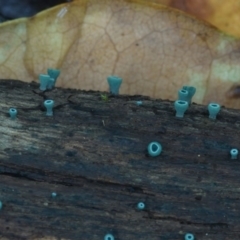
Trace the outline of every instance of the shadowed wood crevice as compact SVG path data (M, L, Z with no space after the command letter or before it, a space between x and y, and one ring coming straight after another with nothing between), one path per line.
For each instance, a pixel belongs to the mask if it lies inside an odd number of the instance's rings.
M147 97L122 95L116 96L108 95L108 101L102 101L101 92L56 88L52 91L41 93L37 83L27 83L11 80L2 80L0 86L1 106L0 119L1 123L0 128L0 199L3 204L0 221L0 239L103 239L105 234L112 233L117 240L128 239L167 239L183 239L185 233L190 232L198 239L238 239L240 235L239 209L240 205L239 176L240 165L239 160L231 160L229 152L233 148L239 148L240 119L238 110L223 108L219 114L216 121L209 119L206 106L192 104L183 119L176 118L172 102L167 100L153 99ZM147 146L152 140L162 143L163 151L159 157L150 157L147 152ZM43 104L44 99L53 99L55 104L53 117L47 117ZM8 114L9 107L17 107L18 115L17 120L11 120ZM136 208L137 203L143 201L147 207L141 211ZM135 104L137 100L144 101L140 107ZM56 198L51 196L51 192L57 192Z

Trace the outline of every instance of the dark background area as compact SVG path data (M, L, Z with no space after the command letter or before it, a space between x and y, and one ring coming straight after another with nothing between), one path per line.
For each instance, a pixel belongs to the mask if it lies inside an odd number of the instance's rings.
M18 18L25 17L29 17L34 15L41 11L52 7L62 3L69 2L72 0L0 0L0 20L1 22Z

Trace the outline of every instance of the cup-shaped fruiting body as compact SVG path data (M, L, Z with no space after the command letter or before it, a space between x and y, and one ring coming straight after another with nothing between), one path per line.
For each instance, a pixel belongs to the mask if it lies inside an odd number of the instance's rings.
M238 150L236 149L232 149L230 150L231 158L232 159L237 159L238 154Z
M111 76L107 77L108 84L109 86L109 91L113 94L117 94L115 95L119 94L119 89L122 83L122 78L121 78L117 76Z
M136 105L140 106L141 104L142 106L142 101L136 101Z
M160 143L156 142L151 142L148 146L148 154L153 157L155 157L159 155L160 155L160 154L162 151L162 147Z
M189 94L187 90L181 89L178 91L178 100L179 100L187 101L188 103L189 98Z
M13 108L10 108L9 111L10 118L13 120L16 119L17 113L17 109Z
M176 115L174 116L178 117L183 118L184 116L185 111L187 110L189 106L188 101L178 100L176 102L175 100L174 106L176 111Z
M43 74L39 74L40 88L41 91L45 91L47 88L49 83L50 77L49 75Z
M104 236L104 240L114 240L114 236L111 234L107 234Z
M188 234L185 234L185 240L194 240L194 235L190 233L186 233Z
M53 109L54 101L52 100L45 100L44 103L44 105L47 111L46 114L46 116L53 116Z
M190 105L193 97L196 92L196 88L192 86L183 86L182 90L183 89L188 91L188 100L187 100Z
M139 202L137 205L137 207L139 210L143 210L145 208L145 204L143 202Z
M52 192L51 196L52 194L52 197L56 197L57 195L57 193L56 192Z
M219 104L215 103L211 103L208 105L209 117L209 118L214 119L216 119L217 114L219 113L220 109L221 108Z
M52 90L55 85L55 82L53 78L50 77L47 85L47 89L51 90L51 88Z
M54 81L53 88L55 86L57 78L58 78L60 74L60 70L58 69L53 69L49 68L48 70L47 68L47 72L50 77L54 79Z
M0 210L1 210L3 205L1 200L0 202Z

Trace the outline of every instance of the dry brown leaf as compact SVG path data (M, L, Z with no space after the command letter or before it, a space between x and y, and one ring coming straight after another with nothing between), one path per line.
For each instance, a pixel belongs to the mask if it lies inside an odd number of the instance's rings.
M100 90L108 90L106 79L107 75L120 75L124 80L119 93L132 94L142 94L157 98L176 100L178 89L185 85L193 85L198 89L194 101L205 104L211 101L218 102L225 105L240 108L238 101L228 100L225 96L227 91L233 84L239 82L240 72L240 55L239 50L240 42L219 32L206 24L179 12L159 5L140 1L114 0L78 0L43 12L30 19L23 19L3 24L0 28L0 39L1 53L0 70L1 78L18 79L26 81L37 80L38 74L45 73L47 68L61 68L61 73L57 86L85 89Z
M169 6L176 8L195 16L208 22L212 24L224 32L236 37L240 38L240 30L239 26L240 18L240 0L230 0L226 1L220 0L148 0L150 1L163 4Z

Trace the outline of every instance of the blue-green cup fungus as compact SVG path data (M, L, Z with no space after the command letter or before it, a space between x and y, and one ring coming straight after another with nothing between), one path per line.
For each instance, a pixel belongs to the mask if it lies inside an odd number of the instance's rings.
M57 196L57 193L56 192L52 192L51 196L53 197L53 198Z
M119 94L119 90L122 83L122 78L121 78L117 76L110 76L108 77L107 78L107 79L109 87L109 91L113 94L117 95Z
M178 91L178 100L188 101L189 99L189 95L187 90L181 89Z
M176 111L176 115L174 116L181 118L185 117L184 116L185 111L187 110L189 106L188 101L181 100L177 100L176 102L175 100L174 106Z
M137 205L137 209L142 210L145 208L145 203L141 202L140 201Z
M52 100L45 100L44 103L44 105L47 111L46 114L46 116L53 116L53 111L54 101Z
M54 81L53 88L55 86L57 79L58 78L60 74L60 70L59 69L55 69L49 68L47 70L48 75L52 78L53 78L53 83Z
M155 157L159 155L160 155L160 154L162 151L162 147L160 143L156 142L153 142L149 143L149 144L147 148L148 152L148 153L150 156Z
M196 88L192 86L183 86L182 90L183 89L188 91L188 100L187 100L190 105L193 97L196 92Z
M43 91L47 90L48 85L50 80L50 76L46 74L39 74L40 88L41 91Z
M211 119L216 119L217 114L219 113L220 109L221 108L219 104L215 103L211 103L208 105L209 117Z
M50 77L47 85L47 89L50 90L54 88L55 84L54 79Z
M10 108L9 111L10 118L13 120L16 119L17 115L17 109L13 108Z
M142 105L142 101L136 101L136 105L138 106Z
M238 150L236 149L232 149L230 150L231 158L232 159L237 159L238 155Z
M111 234L107 234L104 236L104 240L114 240L114 236Z
M0 210L1 210L3 206L2 201L0 201Z
M194 235L190 233L186 233L188 234L185 234L185 238L183 239L188 240L194 240Z

